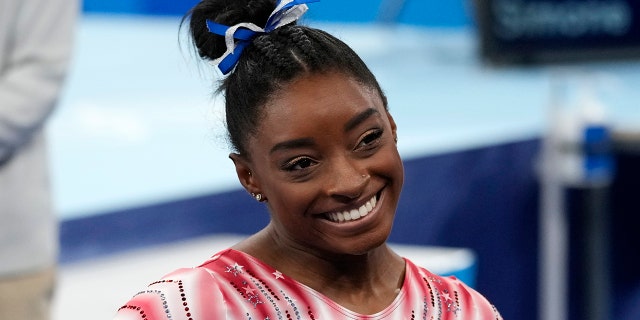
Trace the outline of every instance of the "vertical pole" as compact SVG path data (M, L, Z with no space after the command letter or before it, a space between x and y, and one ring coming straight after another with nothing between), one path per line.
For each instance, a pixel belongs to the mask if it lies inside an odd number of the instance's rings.
M540 272L540 282L539 297L541 305L539 320L566 320L566 313L568 304L567 293L567 246L567 232L568 228L564 210L564 188L556 181L544 181L542 185L541 227L539 232L540 250L539 268Z
M541 195L539 241L539 320L566 320L568 307L567 290L568 258L568 228L565 207L565 198L559 165L562 161L561 157L562 135L557 132L562 123L558 123L559 109L562 105L565 93L562 87L555 79L551 79L551 102L547 132L543 140L540 174L541 180Z

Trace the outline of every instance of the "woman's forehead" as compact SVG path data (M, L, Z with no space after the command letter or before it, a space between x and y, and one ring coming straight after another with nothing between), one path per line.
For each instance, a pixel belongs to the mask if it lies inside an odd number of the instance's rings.
M308 114L331 116L352 109L367 108L380 106L384 107L378 92L356 80L352 77L341 73L323 73L303 76L282 87L267 103L264 110L267 117L286 117L289 121L293 115L304 116Z
M374 109L378 115L383 115L385 110L378 92L349 77L339 74L323 74L298 79L285 87L265 105L264 114L259 123L255 137L265 142L276 143L283 140L309 137L343 129L354 117L368 110Z

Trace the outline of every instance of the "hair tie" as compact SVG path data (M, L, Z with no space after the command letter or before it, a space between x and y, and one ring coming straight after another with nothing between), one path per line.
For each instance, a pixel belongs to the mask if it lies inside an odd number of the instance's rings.
M226 47L225 53L217 59L213 60L212 64L216 65L223 74L228 74L236 65L244 48L250 44L252 39L261 34L270 32L280 27L298 20L308 9L307 3L317 2L321 0L279 0L275 9L270 15L264 28L258 26L250 22L239 23L233 26L226 26L207 19L206 22L209 32L225 37Z

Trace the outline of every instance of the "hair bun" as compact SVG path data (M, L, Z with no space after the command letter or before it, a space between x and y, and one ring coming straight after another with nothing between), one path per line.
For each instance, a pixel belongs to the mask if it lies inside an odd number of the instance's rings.
M200 56L205 59L213 60L221 56L226 50L225 37L210 33L206 25L207 19L223 25L231 26L239 23L246 22L252 23L258 26L263 27L276 6L276 0L203 0L194 6L188 14L190 17L190 31L193 42Z

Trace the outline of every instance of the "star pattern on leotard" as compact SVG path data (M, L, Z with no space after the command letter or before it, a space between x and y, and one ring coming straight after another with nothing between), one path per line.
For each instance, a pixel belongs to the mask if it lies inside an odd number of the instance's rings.
M260 300L260 298L258 294L247 294L247 298L248 302L252 304L255 307L253 308L257 308L257 305L264 303Z
M242 288L244 289L246 294L250 295L254 295L256 290L258 289L252 288L248 285L245 287Z
M276 280L280 279L284 279L284 278L283 274L279 271L276 270L276 271L272 273L275 277Z
M236 276L243 273L243 270L241 270L245 267L238 264L239 263L234 263L234 265L226 267L226 273L231 273L235 276Z
M445 289L439 294L442 298L447 311L456 314L461 310L459 306L456 301L455 301L451 298L449 290Z

